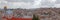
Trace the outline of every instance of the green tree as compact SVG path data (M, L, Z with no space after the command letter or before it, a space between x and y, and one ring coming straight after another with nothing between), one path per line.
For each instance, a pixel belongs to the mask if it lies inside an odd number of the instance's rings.
M36 20L39 20L39 16L38 17L37 15Z
M31 20L39 20L39 17L34 14L33 15L33 19Z

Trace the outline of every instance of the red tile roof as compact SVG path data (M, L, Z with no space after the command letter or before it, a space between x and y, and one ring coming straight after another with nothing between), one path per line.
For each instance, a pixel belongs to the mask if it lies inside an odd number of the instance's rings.
M12 17L11 19L5 18L8 20L32 20L32 18L16 18ZM3 18L4 18L4 17L3 16Z

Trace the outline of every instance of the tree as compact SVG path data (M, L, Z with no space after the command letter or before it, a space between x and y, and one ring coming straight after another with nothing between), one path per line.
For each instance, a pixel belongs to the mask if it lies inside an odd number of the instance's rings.
M37 17L34 13L33 15L33 19L31 20L39 20L38 15Z
M36 20L36 17L33 13L33 19L31 20Z
M37 16L36 20L39 20L39 16Z

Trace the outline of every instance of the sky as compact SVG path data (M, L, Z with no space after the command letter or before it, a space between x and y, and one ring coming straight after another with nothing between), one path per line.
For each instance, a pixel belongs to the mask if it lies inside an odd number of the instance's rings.
M0 0L0 8L4 8L2 7L7 6L9 8L20 8L27 9L38 8L46 8L53 7L60 8L60 0Z

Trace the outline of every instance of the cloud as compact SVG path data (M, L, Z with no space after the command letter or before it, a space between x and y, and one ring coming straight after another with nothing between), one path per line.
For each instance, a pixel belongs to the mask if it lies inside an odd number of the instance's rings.
M59 8L60 8L60 4L55 4L54 7Z
M7 0L9 1L3 0L0 1L2 2L0 6L1 7L3 7L5 5L7 5L9 9L10 8L20 8L18 7L23 8L30 8L32 4L30 0L27 1L28 0L25 0L28 2L27 3L24 1L18 2L20 1L16 2L17 1L13 2L10 2L14 0ZM1 6L1 5L2 5L3 6Z
M0 2L1 4L1 0Z
M8 3L8 6L11 6L10 8L12 7L12 8L27 8L27 7L30 8L31 5L32 5L31 3L25 3L25 2L10 2ZM13 6L13 7L12 6Z
M5 1L12 2L33 2L35 0L7 0Z
M37 6L41 4L41 0L34 0L34 2L33 6Z
M57 3L56 5L56 1L58 3L60 2L56 0L1 0L0 3L1 5L0 6L3 5L1 6L7 5L9 9L10 8L25 8L23 9L27 8L25 9L35 8L39 8L44 7L42 8L47 7L57 7L55 6L59 7ZM1 2L2 2L2 3L1 4Z
M60 4L60 0L56 0L56 4Z

